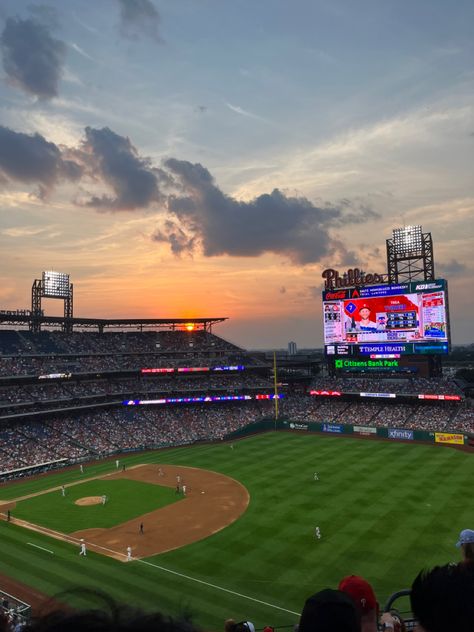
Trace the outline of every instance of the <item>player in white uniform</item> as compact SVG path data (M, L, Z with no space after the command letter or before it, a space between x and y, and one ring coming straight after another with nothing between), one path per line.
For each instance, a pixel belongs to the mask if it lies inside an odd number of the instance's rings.
M315 481L319 481L319 476L317 472L315 472L314 475L314 479Z
M61 488L61 493L64 498L66 494L66 490L64 485L62 485Z
M182 492L185 497L186 495L186 485L183 484L181 490L182 488Z
M320 539L321 539L321 534L319 526L316 526L315 531L315 538Z
M101 500L102 500L102 504L105 505L107 500L107 496L106 495L102 495Z
M132 559L132 549L129 545L126 550L127 552L127 562L131 561Z
M86 556L87 554L86 543L85 545L84 539L81 539L80 550L79 555L81 555Z
M120 461L118 459L115 461L116 467L116 469L119 469Z

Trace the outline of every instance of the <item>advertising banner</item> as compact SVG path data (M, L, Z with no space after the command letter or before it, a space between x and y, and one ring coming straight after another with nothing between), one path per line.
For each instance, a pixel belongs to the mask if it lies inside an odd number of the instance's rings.
M343 431L343 426L339 424L322 424L322 431L324 432L337 433L342 433Z
M435 442L438 443L447 444L464 445L464 434L442 433L435 432Z
M298 423L291 422L289 425L290 429L303 430L308 430L308 424Z
M364 435L373 435L377 434L377 428L375 427L363 426L353 426L353 429L354 433L358 433Z
M388 438L392 439L405 440L414 440L414 434L413 430L392 428L388 428Z

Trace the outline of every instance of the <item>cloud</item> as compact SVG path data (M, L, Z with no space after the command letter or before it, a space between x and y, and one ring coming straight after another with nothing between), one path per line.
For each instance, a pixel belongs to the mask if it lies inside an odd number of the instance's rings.
M13 227L11 228L3 229L0 234L13 238L21 238L38 235L46 231L50 232L48 228L34 227Z
M26 92L43 99L48 99L58 95L58 83L61 76L66 54L66 46L63 42L52 37L47 26L34 19L8 18L0 38L0 44L5 72L12 83L18 86Z
M137 151L128 138L119 135L108 128L96 129L85 127L85 140L82 146L82 151L78 155L86 167L88 173L96 179L100 179L110 186L115 196L104 195L100 197L92 196L85 204L101 210L133 210L139 208L147 208L150 204L163 200L158 185L167 182L167 177L162 170L153 168L149 160L139 156Z
M157 229L152 236L152 240L158 242L164 242L169 243L172 253L178 256L184 252L191 253L195 246L195 238L188 235L177 223L170 220L167 220L161 230Z
M143 35L157 41L160 40L158 28L160 23L160 17L158 12L151 0L117 0L120 6L121 32L127 37L135 39Z
M91 61L96 61L91 56L75 43L70 41L69 45L73 50L83 57Z
M269 123L268 119L266 119L244 109L239 106L236 106L226 102L226 106L231 110L236 113L243 116L267 123Z
M464 264L459 262L455 259L451 259L449 262L443 263L437 263L436 267L437 267L439 273L441 273L436 276L440 276L444 278L448 278L452 277L461 276L467 271L467 266Z
M40 196L44 197L56 183L62 180L76 181L81 177L82 169L80 165L74 161L67 159L61 150L56 144L47 141L44 137L37 133L31 135L14 131L0 125L0 176L10 180L32 183L38 183L40 187Z
M205 256L258 256L268 252L284 255L297 264L314 263L334 251L336 244L329 231L340 223L347 213L349 222L359 221L359 213L363 220L366 209L358 210L348 204L317 207L305 197L288 197L276 188L269 194L260 195L249 202L239 201L223 193L214 183L214 179L208 170L200 164L196 164L171 158L164 165L169 169L180 188L180 194L168 196L168 210L178 221L187 234L194 237L188 248L194 248L199 242ZM164 234L159 233L160 240Z

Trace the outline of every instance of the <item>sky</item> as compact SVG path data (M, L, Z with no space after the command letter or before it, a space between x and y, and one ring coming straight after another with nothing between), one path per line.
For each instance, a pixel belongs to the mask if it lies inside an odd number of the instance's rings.
M453 343L472 342L474 211L474 5L471 0L292 0L57 0L37 4L32 0L1 0L0 15L0 309L30 308L32 283L45 269L69 273L74 286L74 315L107 318L229 317L214 333L247 348L285 347L291 339L300 347L322 346L321 273L328 266L343 271L355 265L367 272L386 273L385 241L396 227L418 224L433 235L436 277L448 279ZM46 315L61 314L61 301L44 300Z

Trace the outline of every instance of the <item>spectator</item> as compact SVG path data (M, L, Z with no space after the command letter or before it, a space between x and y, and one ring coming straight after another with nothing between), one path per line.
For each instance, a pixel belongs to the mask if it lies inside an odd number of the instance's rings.
M418 622L422 632L472 632L474 625L474 564L465 564L461 563L437 566L430 570L422 570L414 581L411 590L410 600L413 613Z
M353 600L359 613L361 624L361 632L377 632L377 626L379 606L374 592L370 584L361 577L352 575L342 579L338 587L339 590L349 595Z
M76 593L91 596L100 603L98 608L87 610L56 610L35 619L31 619L23 628L24 632L61 632L67 629L76 632L196 632L196 629L188 619L174 619L157 612L143 612L137 609L115 603L111 598L103 594L84 589ZM99 602L103 601L103 605Z
M458 543L457 541L456 546L461 549L462 557L464 562L474 562L474 530L466 529L460 532Z
M308 598L305 603L301 616L299 627L299 632L361 632L360 621L357 609L352 598L343 592L330 589L325 589Z

